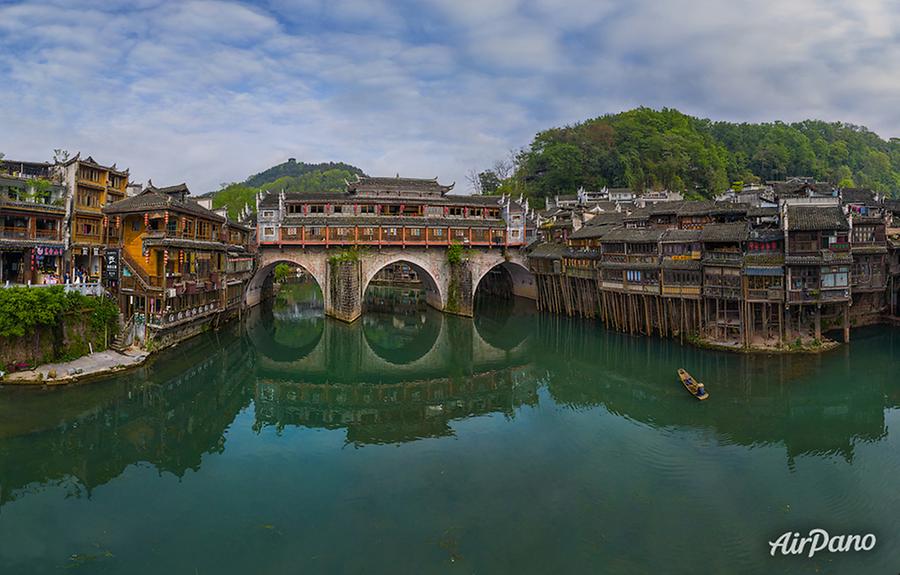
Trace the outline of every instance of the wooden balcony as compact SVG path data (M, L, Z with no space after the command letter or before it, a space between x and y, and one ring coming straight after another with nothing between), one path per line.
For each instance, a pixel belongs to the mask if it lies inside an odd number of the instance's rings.
M705 264L710 264L714 265L718 264L723 265L741 265L743 262L743 254L739 252L722 252L708 251L703 254L702 262Z
M703 287L703 296L711 298L733 300L738 300L742 298L742 291L740 287L720 286L713 286L707 285Z
M698 285L678 285L664 284L662 287L662 295L667 296L698 298L701 294L702 288Z
M660 293L660 284L649 284L627 283L624 286L625 291L632 293L637 293L659 295Z
M766 288L762 289L747 289L747 300L757 302L782 302L784 299L784 290L781 288Z
M0 237L7 239L32 239L30 236L28 227L22 226L5 226L0 228Z
M822 303L842 301L846 301L850 299L850 288L839 288L841 289L805 290L788 290L788 303Z

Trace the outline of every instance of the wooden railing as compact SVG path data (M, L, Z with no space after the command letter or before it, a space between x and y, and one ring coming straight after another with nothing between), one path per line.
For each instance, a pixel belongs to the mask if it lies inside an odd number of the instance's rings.
M5 226L0 228L0 237L12 239L29 239L28 229L27 227L13 226Z
M843 301L849 299L850 295L850 288L838 288L840 289L806 290L790 290L788 293L788 301L791 303L807 303L835 301Z
M783 301L784 293L783 289L779 288L763 288L759 289L748 289L747 296L748 301Z

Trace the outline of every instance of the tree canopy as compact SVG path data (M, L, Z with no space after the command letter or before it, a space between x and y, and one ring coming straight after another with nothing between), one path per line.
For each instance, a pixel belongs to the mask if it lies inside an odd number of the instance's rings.
M344 190L346 180L354 179L356 175L365 175L359 168L341 163L332 163L308 164L301 162L289 161L252 176L243 182L222 184L221 189L213 193L213 208L227 207L229 217L237 218L244 205L249 205L251 211L256 211L255 196L258 191L315 192Z
M621 113L602 116L573 125L541 131L516 157L516 169L512 175L491 188L500 193L522 193L535 198L574 193L578 188L627 187L634 189L671 189L695 197L711 197L738 181L748 182L783 179L792 176L809 176L838 185L866 187L892 196L900 186L900 139L885 140L864 127L844 123L809 120L792 124L777 122L756 124L719 122L693 117L672 109L657 110L642 107ZM483 179L493 182L492 175L482 172Z

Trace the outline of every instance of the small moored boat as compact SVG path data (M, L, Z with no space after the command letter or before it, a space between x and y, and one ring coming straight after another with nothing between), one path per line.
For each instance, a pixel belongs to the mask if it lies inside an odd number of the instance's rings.
M707 392L703 383L696 380L687 372L683 369L678 369L678 374L681 381L685 388L698 400L705 400L709 397L709 393Z

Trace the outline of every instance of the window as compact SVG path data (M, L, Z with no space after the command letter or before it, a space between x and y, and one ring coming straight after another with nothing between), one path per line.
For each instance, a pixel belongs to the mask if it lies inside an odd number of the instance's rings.
M849 275L847 267L835 267L833 268L823 268L821 275L821 288L843 288L849 286Z
M359 213L361 214L365 214L370 215L375 214L375 206L373 205L362 205L360 206L359 207Z
M855 226L853 229L853 243L871 243L875 242L875 230L874 226Z
M439 228L434 228L432 231L432 235L435 237L442 237L443 235L443 229Z
M812 289L816 289L818 286L818 277L817 270L813 268L800 268L790 270L791 278L791 289L795 290Z
M452 216L456 217L460 217L464 215L464 208L460 207L450 207L449 210L449 215Z
M274 228L272 227L265 227L264 230L264 235L267 236L273 236L275 232Z
M268 218L270 218L274 216L274 212L269 210L265 210L267 211L263 211L263 217Z
M414 237L419 237L421 234L421 229L417 228L411 228L410 230L409 228L410 235Z
M295 227L288 227L287 230L287 235L292 236L296 236L297 234L297 228Z
M94 222L87 221L81 220L78 225L78 231L80 235L87 236L99 236L99 226Z
M313 214L324 214L325 212L325 206L320 204L316 205L309 205L308 213Z

